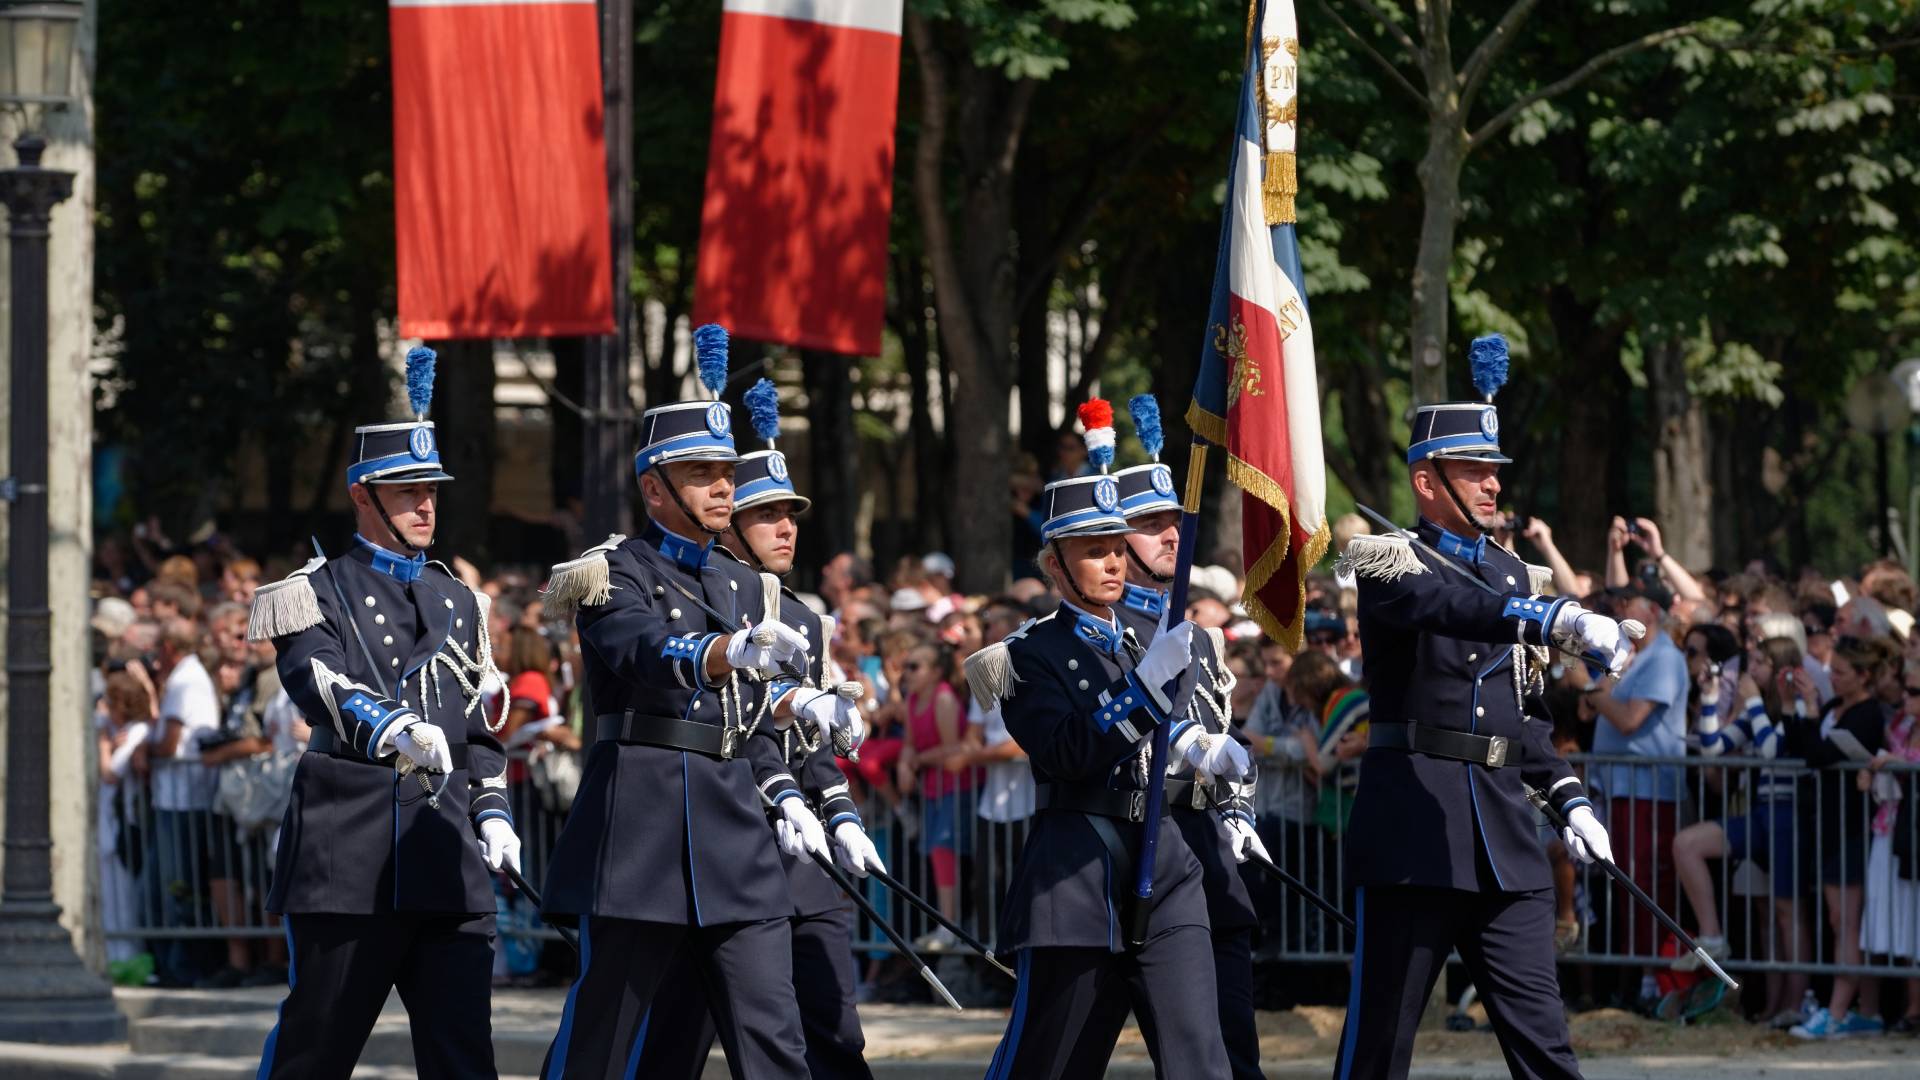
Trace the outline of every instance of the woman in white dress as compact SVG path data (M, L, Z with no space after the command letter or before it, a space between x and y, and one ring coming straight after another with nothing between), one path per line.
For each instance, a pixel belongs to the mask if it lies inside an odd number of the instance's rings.
M108 676L96 721L100 789L96 814L102 926L109 935L105 944L109 963L132 960L141 950L139 941L124 935L137 928L139 895L133 862L141 848L136 837L122 843L124 825L137 820L128 776L135 753L147 740L155 704L147 686L124 670Z
M1866 898L1861 930L1861 948L1865 954L1885 956L1913 965L1920 957L1920 885L1912 868L1900 866L1893 853L1893 835L1903 802L1915 797L1920 774L1905 770L1884 768L1891 762L1920 762L1920 678L1909 673L1902 711L1887 727L1886 746L1858 776L1862 790L1870 792L1875 805L1867 867ZM1920 1030L1920 978L1907 979L1907 1013L1890 1029L1899 1034Z

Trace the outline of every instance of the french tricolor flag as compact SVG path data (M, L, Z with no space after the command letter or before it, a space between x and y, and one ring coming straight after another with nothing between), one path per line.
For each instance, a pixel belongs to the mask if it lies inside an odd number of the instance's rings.
M853 355L879 355L884 311L903 0L725 0L692 321L726 324L737 337Z
M598 18L594 0L388 0L393 64L396 252L400 336L436 339L605 334L612 330L611 244L603 131Z
M1291 0L1264 0L1247 57L1207 334L1188 420L1195 433L1228 451L1228 478L1243 490L1243 542L1247 577L1242 599L1250 615L1275 639L1297 649L1304 623L1304 577L1327 548L1324 460L1315 356L1294 223L1299 34Z

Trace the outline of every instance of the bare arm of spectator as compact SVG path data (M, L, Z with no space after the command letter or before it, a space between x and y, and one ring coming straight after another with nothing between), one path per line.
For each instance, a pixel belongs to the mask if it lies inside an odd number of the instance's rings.
M1698 602L1707 600L1706 593L1688 570L1666 552L1660 532L1654 522L1645 518L1635 520L1639 530L1639 544L1658 565L1664 577L1672 586L1675 593L1682 598Z
M1578 577L1567 560L1554 543L1551 528L1540 518L1532 518L1523 534L1538 550L1552 571L1555 590L1560 595L1575 596L1579 594Z
M1607 532L1608 549L1605 584L1607 588L1627 588L1630 583L1624 553L1628 538L1624 519L1617 516L1612 519Z
M1632 699L1624 701L1615 698L1604 684L1599 684L1589 690L1590 699L1601 717L1624 735L1632 735L1642 727L1657 706L1656 702L1646 699Z
M112 765L116 737L103 727L97 731L97 755L99 780L104 784L117 784L119 777Z

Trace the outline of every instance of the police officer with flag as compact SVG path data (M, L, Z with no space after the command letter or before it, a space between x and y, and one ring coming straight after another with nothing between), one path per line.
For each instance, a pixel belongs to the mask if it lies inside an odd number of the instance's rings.
M1450 953L1457 949L1481 995L1511 1073L1517 1077L1578 1077L1555 972L1553 885L1528 789L1539 791L1566 821L1568 849L1582 860L1610 859L1609 841L1572 769L1550 745L1551 722L1536 708L1550 647L1580 652L1618 673L1629 655L1620 624L1546 592L1552 576L1492 541L1502 455L1493 396L1506 377L1506 344L1496 336L1473 343L1473 376L1484 400L1424 406L1417 411L1407 458L1420 521L1412 532L1353 538L1342 562L1358 578L1359 622L1373 718L1346 847L1358 927L1347 1018L1336 1061L1336 1080L1406 1076L1420 1015Z
M857 1010L851 914L843 894L808 856L804 839L783 815L775 821L791 898L793 980L808 1069L813 1080L872 1077L863 1057L864 1039ZM763 594L793 569L800 519L812 505L793 485L784 454L774 446L779 433L777 389L764 377L744 397L754 429L770 448L744 455L734 469L734 518L720 538L725 552L761 575ZM851 751L863 730L856 711L851 725L838 731L798 722L778 732L776 762L791 771L831 837L836 861L856 878L886 867L864 830L846 778L836 762L836 742ZM715 1034L709 1006L685 953L666 982L691 988L657 1000L632 1075L665 1078L694 1078L704 1071ZM839 684L827 651L834 634L833 619L815 614L789 589L778 585L780 621L798 631L807 644L798 677L776 680L775 694L791 688L798 701L834 696Z
M1224 636L1214 628L1194 639L1194 678L1182 684L1183 700L1175 700L1176 723L1169 733L1172 752L1165 795L1174 822L1201 865L1211 929L1219 1020L1233 1076L1239 1080L1262 1077L1253 992L1252 931L1258 921L1250 895L1237 867L1253 851L1267 858L1264 846L1255 833L1252 768L1244 737L1232 723L1230 694L1235 680L1224 664ZM1181 510L1170 469L1159 461L1164 442L1157 400L1143 393L1128 402L1138 438L1152 460L1115 473L1122 513L1135 530L1126 535L1126 586L1116 614L1144 642L1152 642L1164 615L1168 589L1178 563ZM1202 769L1211 754L1226 755L1236 772L1250 775L1240 784Z
M1126 582L1128 520L1121 511L1118 485L1105 471L1114 456L1111 408L1092 401L1079 410L1096 474L1057 481L1044 490L1047 510L1039 563L1064 599L1058 609L967 660L968 684L982 705L1000 704L1009 731L1027 753L1036 784L1036 813L1004 902L998 945L1017 956L1018 987L1008 1027L987 1074L989 1079L1102 1077L1129 1009L1140 1017L1149 1052L1165 1075L1221 1077L1229 1071L1210 988L1215 984L1202 869L1180 829L1162 830L1155 852L1154 888L1143 945L1129 944L1127 930L1148 781L1148 739L1157 724L1179 722L1175 706L1194 655L1194 625L1171 617L1148 645L1118 617ZM1203 772L1239 780L1245 753L1234 759L1231 740L1215 739L1200 757Z
M663 984L682 949L713 1007L719 1037L736 1076L802 1078L808 1074L792 976L792 895L764 806L771 805L808 850L827 852L825 833L773 740L796 721L829 733L852 726L852 707L833 696L777 690L775 679L793 680L808 656L808 639L763 607L761 583L744 564L713 552L733 517L735 453L729 407L717 400L727 381L725 330L705 325L695 332L699 378L714 399L657 406L644 413L635 465L649 521L640 537L616 536L553 572L546 599L556 610L576 609L595 737L575 802L552 854L542 901L546 919L579 924L580 964L543 1072L549 1080L632 1074L658 994L686 994L693 988Z
M298 765L281 833L268 909L283 915L289 950L289 991L265 1045L259 1075L304 1080L349 1076L390 991L397 988L409 1016L417 1071L423 1078L495 1076L489 1021L495 902L488 871L518 866L519 848L505 791L505 755L480 699L499 682L488 634L488 598L471 590L425 553L434 536L440 484L447 482L429 420L434 354L418 347L407 356L407 382L413 420L356 428L355 459L346 476L358 530L348 551L334 558L316 557L287 579L259 589L251 611L249 638L274 641L283 686L311 724L311 740Z

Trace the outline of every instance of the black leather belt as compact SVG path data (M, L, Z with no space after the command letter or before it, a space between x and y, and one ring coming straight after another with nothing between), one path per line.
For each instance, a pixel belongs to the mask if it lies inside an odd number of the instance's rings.
M619 713L601 714L596 717L596 736L597 740L650 746L698 753L721 760L729 760L734 756L733 734L717 726L661 716L641 714L629 710Z
M1214 799L1211 785L1201 784L1189 779L1166 779L1165 784L1165 803L1176 810L1205 810L1218 805Z
M391 762L373 760L341 742L333 728L320 725L312 725L307 749L311 752L323 753L341 760L390 768ZM448 748L455 770L467 768L469 745L464 742L452 742Z
M1056 783L1036 784L1036 809L1067 810L1137 823L1145 820L1146 791L1122 791L1104 788ZM1169 791L1169 797L1163 801L1161 811L1163 815L1171 811L1173 802Z
M1508 738L1499 736L1488 736L1442 729L1417 723L1387 723L1375 722L1370 727L1368 747L1393 748L1435 757L1469 762L1491 768L1500 768L1506 764Z

